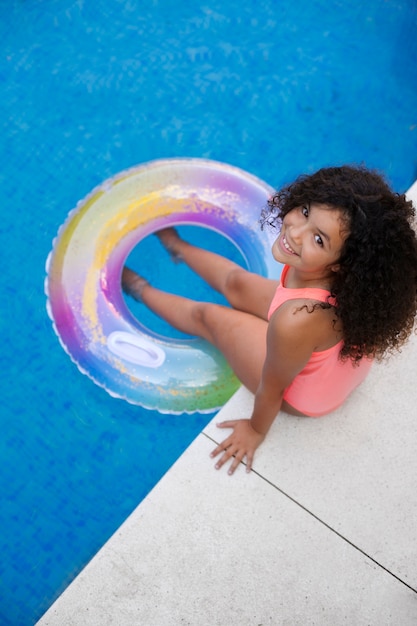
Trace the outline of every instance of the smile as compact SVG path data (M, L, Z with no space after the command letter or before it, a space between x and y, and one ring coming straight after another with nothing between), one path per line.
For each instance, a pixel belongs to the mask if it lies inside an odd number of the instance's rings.
M286 239L285 234L282 238L282 244L286 251L291 254L296 254L296 253L291 247L288 243Z

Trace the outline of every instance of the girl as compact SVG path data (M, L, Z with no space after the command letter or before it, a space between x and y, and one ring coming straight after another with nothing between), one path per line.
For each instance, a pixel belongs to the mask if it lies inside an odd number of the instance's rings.
M222 422L219 427L232 429L232 433L212 452L211 457L221 456L214 467L218 469L231 459L230 475L245 457L247 472L251 470L255 451L262 442L279 410L300 416L320 416L335 410L365 378L373 360L401 347L412 331L417 307L417 240L412 224L414 212L411 202L402 195L395 194L378 174L361 167L345 166L321 169L313 175L303 176L274 195L262 213L261 222L277 229L278 236L272 248L274 258L285 265L280 283L249 272L227 259L187 243L171 227L156 234L175 259L180 259L226 297L232 308L195 301L158 290L128 268L123 269L122 283L124 291L140 301L179 330L205 338L221 351L241 382L256 395L251 418Z

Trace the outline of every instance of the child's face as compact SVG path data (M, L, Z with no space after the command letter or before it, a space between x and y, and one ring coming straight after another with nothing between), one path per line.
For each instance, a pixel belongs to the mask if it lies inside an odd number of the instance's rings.
M273 257L278 261L292 266L312 278L323 278L338 270L338 263L343 245L348 233L341 211L327 205L313 203L310 205L297 207L292 210L284 217L281 231L272 248Z

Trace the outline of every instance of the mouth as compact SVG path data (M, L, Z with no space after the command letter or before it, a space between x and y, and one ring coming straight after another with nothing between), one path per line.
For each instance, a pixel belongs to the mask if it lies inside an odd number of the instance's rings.
M284 248L286 252L287 252L290 254L295 255L297 254L292 248L289 244L285 236L286 235L283 235L281 241Z

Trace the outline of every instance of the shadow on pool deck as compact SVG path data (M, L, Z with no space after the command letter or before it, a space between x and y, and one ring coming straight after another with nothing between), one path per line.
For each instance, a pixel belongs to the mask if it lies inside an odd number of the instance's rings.
M247 476L242 466L232 478L224 471L215 472L209 454L220 437L214 422L249 413L252 396L242 388L191 445L160 482L38 623L42 626L133 625L160 626L186 624L202 626L227 625L251 626L271 624L276 625L413 625L417 623L417 545L415 538L417 511L417 445L416 406L417 339L414 335L401 354L380 365L375 365L368 378L343 407L330 416L316 420L279 415L266 441L257 453L253 472ZM417 205L417 183L408 192Z

